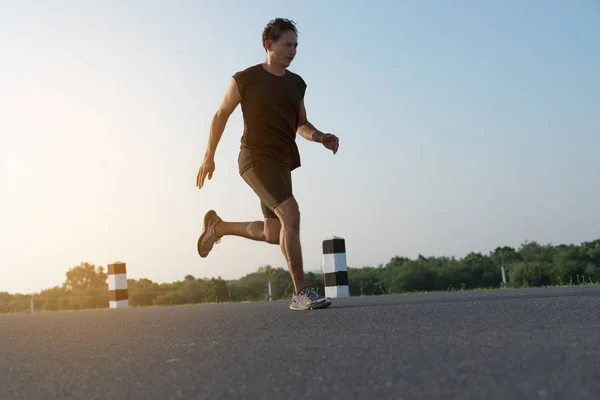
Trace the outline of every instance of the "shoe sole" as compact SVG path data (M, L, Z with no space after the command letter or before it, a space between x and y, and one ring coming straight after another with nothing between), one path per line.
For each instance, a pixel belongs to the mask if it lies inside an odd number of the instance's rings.
M332 305L332 301L328 300L330 301L325 301L319 304L307 308L295 307L291 304L290 303L290 308L291 310L300 311L310 310L319 309L323 309L328 307Z
M198 240L197 245L197 249L198 253L201 258L206 258L212 249L214 247L211 245L204 254L201 250L201 243L206 233L206 229L211 218L217 215L215 211L214 210L210 210L205 214L203 224L203 231Z

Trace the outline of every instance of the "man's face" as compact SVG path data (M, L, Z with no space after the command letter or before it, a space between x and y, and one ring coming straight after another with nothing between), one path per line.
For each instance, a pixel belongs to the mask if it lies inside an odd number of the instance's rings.
M285 68L289 66L296 54L298 43L297 35L293 31L289 30L282 33L281 37L277 41L273 42L268 41L267 44L270 58L278 64Z

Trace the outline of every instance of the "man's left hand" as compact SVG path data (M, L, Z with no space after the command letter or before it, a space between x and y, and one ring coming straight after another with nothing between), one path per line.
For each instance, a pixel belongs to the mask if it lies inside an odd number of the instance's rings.
M324 133L321 139L321 143L322 143L324 147L330 150L335 154L337 153L339 146L339 139L335 135L327 133Z

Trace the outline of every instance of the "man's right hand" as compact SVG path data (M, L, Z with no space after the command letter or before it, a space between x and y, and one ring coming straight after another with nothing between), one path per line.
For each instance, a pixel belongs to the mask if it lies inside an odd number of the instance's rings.
M205 158L202 164L199 169L197 176L197 180L196 185L200 190L204 184L205 178L208 176L209 181L212 177L213 173L215 169L215 163L213 158Z

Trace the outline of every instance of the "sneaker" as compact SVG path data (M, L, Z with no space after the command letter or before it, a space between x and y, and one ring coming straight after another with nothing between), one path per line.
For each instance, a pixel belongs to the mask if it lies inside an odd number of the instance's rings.
M217 236L215 230L215 225L223 220L218 216L214 210L210 210L205 214L204 219L204 224L203 231L198 240L197 247L198 252L200 257L204 258L208 256L214 245L220 243L221 237Z
M292 295L292 301L290 305L290 309L295 310L303 310L318 309L325 308L331 305L332 303L330 298L321 296L316 293L312 287L306 287L299 292L300 293Z

